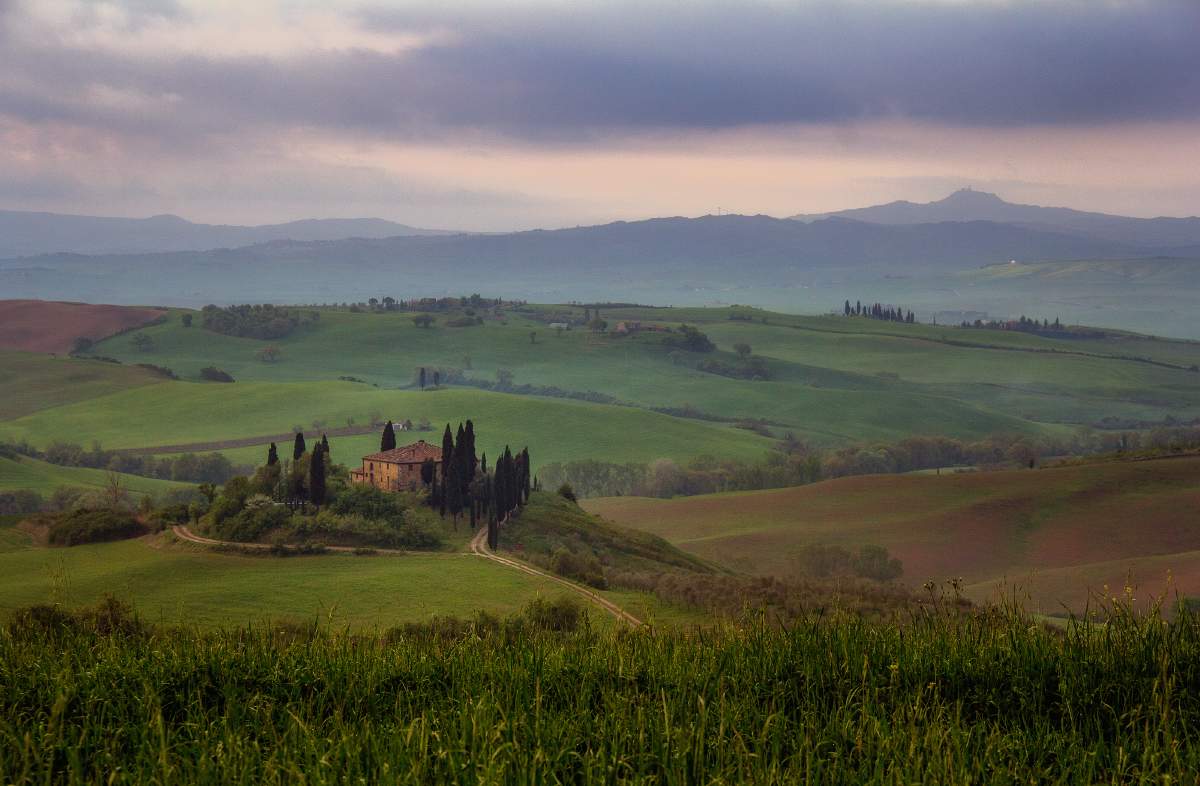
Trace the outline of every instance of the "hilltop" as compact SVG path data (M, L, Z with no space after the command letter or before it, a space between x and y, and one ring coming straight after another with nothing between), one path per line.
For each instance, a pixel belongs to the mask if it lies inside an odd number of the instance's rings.
M800 214L790 217L795 220L809 222L837 218L884 225L907 225L942 222L996 222L1032 228L1078 234L1100 240L1135 245L1169 247L1185 247L1200 244L1200 217L1176 218L1172 217L1138 218L1064 208L1011 203L992 193L965 188L957 191L940 200L924 203L902 200L880 205L815 214Z

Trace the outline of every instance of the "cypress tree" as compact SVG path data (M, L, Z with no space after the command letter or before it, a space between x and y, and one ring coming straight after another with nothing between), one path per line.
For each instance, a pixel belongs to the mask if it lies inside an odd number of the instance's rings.
M278 464L278 454L276 445L273 441L270 445L266 462L267 466L274 466Z
M454 452L454 442L449 423L447 423L444 431L442 443L441 480L440 509L441 515L445 517L448 487L447 483Z
M477 456L475 448L475 434L472 420L468 419L465 425L465 430L466 444L463 449L466 455L464 462L464 467L466 471L466 478L469 483L476 475Z
M521 483L524 501L528 502L531 492L531 483L530 460L528 449L526 446L522 451L520 460L521 468Z
M322 438L320 447L325 455L327 465L329 464L330 456L330 447L327 439L327 435L322 434Z
M326 451L318 445L311 455L309 469L309 485L308 489L309 499L315 506L319 507L324 504L326 495L326 477L324 456Z
M381 452L391 450L397 446L394 428L392 421L388 420L383 430L381 438Z
M420 389L424 389L426 385L426 369L422 366L419 371L419 385Z
M300 459L306 451L306 446L304 436L302 432L297 432L295 436L293 455L293 460L296 461Z

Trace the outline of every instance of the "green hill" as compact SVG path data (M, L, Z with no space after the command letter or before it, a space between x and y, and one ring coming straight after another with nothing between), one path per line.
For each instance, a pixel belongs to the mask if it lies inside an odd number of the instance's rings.
M114 394L0 423L0 439L21 440L43 445L59 440L87 443L95 440L112 449L213 441L282 433L298 425L313 435L322 429L311 424L318 422L329 428L345 425L349 419L366 424L374 417L431 421L438 429L421 437L440 442L442 425L472 418L481 437L480 450L494 456L506 445L529 446L536 464L590 457L613 461L647 461L662 457L685 459L704 454L720 454L750 460L759 459L772 443L750 432L723 425L667 416L639 409L457 389L421 392L388 390L347 382L326 381L303 383L236 383L231 385L171 382ZM378 434L330 438L335 460L356 464L359 456L378 450ZM261 461L266 447L232 452L233 458Z
M217 365L240 381L309 381L351 376L386 387L413 385L418 367L458 369L472 379L493 381L501 369L512 373L513 383L601 394L643 407L690 408L726 418L764 418L823 444L937 433L973 439L997 431L1052 432L1061 424L1091 423L1109 416L1134 421L1200 417L1200 399L1190 367L1200 362L1200 343L1160 340L1111 331L1099 339L1059 339L1013 332L902 324L836 317L799 317L741 308L603 308L610 327L629 319L677 327L682 321L700 325L716 343L720 353L708 355L675 351L661 332L620 337L579 328L559 332L544 324L567 313L582 318L581 307L530 306L470 328L444 327L444 315L433 328L418 328L407 313L356 313L325 309L318 323L273 342L216 335L197 327L183 328L179 319L142 331L153 338L153 349L139 351L128 334L103 342L95 351L131 362L153 362L193 380L203 366ZM733 346L746 342L771 370L770 382L735 379L697 369L704 358L736 365ZM278 362L257 361L257 353L270 343L282 350Z
M47 495L58 487L69 486L93 489L107 489L109 474L106 470L60 466L23 456L15 458L0 457L0 491L27 489ZM172 489L188 487L189 484L118 473L122 486L131 493L159 495Z

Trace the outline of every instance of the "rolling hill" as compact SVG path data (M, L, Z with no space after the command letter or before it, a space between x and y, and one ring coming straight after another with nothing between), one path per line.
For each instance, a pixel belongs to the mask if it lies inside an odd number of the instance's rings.
M235 247L282 240L309 241L332 240L354 237L377 238L405 235L425 235L448 234L378 219L309 219L280 224L255 226L217 225L194 223L173 215L159 215L147 218L119 218L18 211L0 211L0 258L59 253L94 254L190 251Z
M970 596L980 601L1005 588L1028 594L1038 608L1051 614L1067 607L1078 612L1087 607L1091 593L1133 584L1141 601L1168 588L1188 596L1200 595L1200 532L1195 515L1200 506L1200 456L1017 471L852 477L788 489L658 500L632 497L585 500L584 508L623 525L651 532L698 556L740 570L768 575L789 575L798 571L797 555L804 545L883 546L904 562L903 581L913 585L962 576Z

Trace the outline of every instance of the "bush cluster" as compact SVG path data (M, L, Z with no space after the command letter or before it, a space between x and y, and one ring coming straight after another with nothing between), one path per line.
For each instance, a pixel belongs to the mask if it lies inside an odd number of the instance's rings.
M223 308L215 305L205 306L201 311L201 323L203 328L224 335L271 340L285 337L301 326L312 324L319 320L319 312L314 310L306 311L269 304L254 305L236 305Z
M91 510L83 509L54 514L44 514L40 522L48 524L48 541L54 545L71 546L89 543L110 541L137 537L146 533L146 528L129 512L110 510Z

